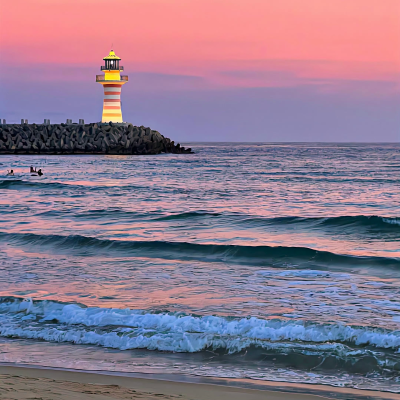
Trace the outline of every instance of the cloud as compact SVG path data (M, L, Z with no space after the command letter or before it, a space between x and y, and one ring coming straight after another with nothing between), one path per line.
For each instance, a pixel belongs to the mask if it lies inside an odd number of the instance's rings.
M139 64L135 66L141 70L123 72L129 76L130 84L126 87L133 86L139 90L146 90L150 92L206 90L225 88L290 87L310 86L315 90L328 95L339 93L358 94L364 96L390 96L400 91L400 77L391 73L391 69L384 63L336 62L324 60L311 60L256 59L252 60L228 60L217 62L201 63L197 65L178 65L171 66ZM29 65L24 65L2 63L0 67L0 82L8 80L14 80L28 84L33 81L40 82L53 82L57 84L63 82L69 82L78 91L87 84L93 84L96 74L101 74L98 68L89 65L73 64L51 64L46 63Z
M78 65L38 64L30 66L22 65L10 65L4 64L0 66L0 84L6 88L8 80L16 80L19 82L25 82L26 86L36 82L46 82L63 83L68 82L78 90L83 85L95 83L95 75L105 74L92 66ZM155 72L149 72L133 71L127 72L123 71L122 74L128 75L130 82L137 87L150 91L177 90L189 90L203 88L206 84L205 79L200 76L185 74L174 74Z
M264 60L232 60L226 63L225 68L217 70L210 74L210 80L216 85L235 87L286 87L313 86L322 93L349 92L358 92L367 95L390 95L394 92L400 92L400 78L398 74L393 74L392 70L386 63L365 63L344 61L340 62L335 62L324 60L272 60L266 59ZM378 93L373 92L377 89Z
M179 74L151 73L153 72L134 72L129 74L129 80L137 89L146 90L150 92L159 91L175 91L199 89L203 88L206 83L204 78L200 76Z

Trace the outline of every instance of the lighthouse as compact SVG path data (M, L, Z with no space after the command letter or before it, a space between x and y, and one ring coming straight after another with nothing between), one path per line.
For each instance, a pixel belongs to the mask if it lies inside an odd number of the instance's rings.
M101 68L105 75L96 75L96 82L101 83L104 89L104 94L102 118L103 123L113 122L116 123L122 123L121 98L120 100L122 86L128 81L128 76L119 74L125 69L119 64L121 59L117 56L112 49L108 55L109 56L104 57L105 64Z

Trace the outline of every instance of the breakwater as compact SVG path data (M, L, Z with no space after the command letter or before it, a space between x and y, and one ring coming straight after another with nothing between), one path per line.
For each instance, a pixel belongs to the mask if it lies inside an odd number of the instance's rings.
M190 148L185 148L165 137L157 131L142 126L138 127L131 124L115 124L111 122L107 124L94 123L88 124L6 124L0 125L0 154L135 154L139 155L148 154L173 153L179 154L184 153L192 153Z

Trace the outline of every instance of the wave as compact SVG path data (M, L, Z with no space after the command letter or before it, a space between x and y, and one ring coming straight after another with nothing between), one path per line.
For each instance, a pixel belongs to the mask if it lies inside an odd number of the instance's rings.
M393 225L400 225L400 218L382 218L383 222Z
M254 226L271 225L279 226L292 225L307 225L310 227L359 227L370 228L374 230L398 230L397 226L400 226L400 218L396 217L370 216L363 215L351 216L321 217L302 217L296 216L270 217L261 217L251 216L244 214L233 214L202 211L197 210L167 215L141 214L121 211L121 215L129 214L131 216L137 216L159 221L187 220L205 218L213 218L219 220L223 219L227 223L245 224ZM103 216L115 215L115 210L104 210ZM93 214L100 214L100 210L94 210Z
M36 214L37 216L46 217L66 217L74 219L90 219L90 220L107 218L107 220L130 220L145 219L149 217L149 214L132 211L128 211L117 209L110 208L108 209L97 209L89 210L81 212L77 212L73 210L47 210ZM153 215L157 213L153 213Z
M243 220L243 222L248 223L274 225L308 225L312 227L338 227L342 228L347 227L364 227L373 229L398 230L395 225L400 225L400 218L394 217L371 216L361 215L355 216L347 216L325 217L301 217L293 216L269 218L250 217Z
M345 227L352 226L357 227L384 228L389 229L395 225L400 225L400 218L396 217L386 217L373 215L369 216L365 215L327 217L305 217L293 216L271 217L261 217L251 216L244 214L232 214L212 212L202 211L192 211L180 213L172 214L165 216L157 217L156 220L174 220L198 218L203 217L207 218L214 217L227 219L233 222L249 224L284 225L307 224L317 226L330 226Z
M5 189L10 187L20 185L23 180L19 179L8 179L6 180L0 181L0 187L1 189Z
M23 189L45 188L54 189L61 189L72 188L72 185L65 184L57 182L48 182L41 180L42 181L30 180L15 179L11 180L6 180L0 181L0 189L16 189L14 190Z
M360 215L358 216L346 216L326 218L321 218L320 224L325 225L331 225L340 226L340 227L353 225L354 226L365 226L369 227L380 228L384 227L387 228L392 225L400 225L400 218L394 217L368 216Z
M221 213L217 213L198 211L190 211L192 212L188 212L173 214L156 218L156 220L162 221L171 220L190 219L194 218L209 217L216 217L224 215Z
M244 263L254 265L262 265L267 262L273 265L277 263L297 263L308 262L308 268L311 264L322 265L330 265L373 266L400 267L400 259L392 257L360 256L337 254L326 251L321 251L306 247L268 246L251 246L208 244L200 244L184 242L152 241L135 241L103 239L78 235L63 236L59 235L47 235L28 233L10 233L0 232L0 240L5 241L9 244L15 243L21 245L51 247L53 251L60 252L67 250L68 254L89 255L140 256L154 258L223 262Z
M398 232L398 226L400 226L400 217L392 217L373 215L336 216L328 217L307 217L293 216L271 217L262 217L251 215L231 213L225 213L197 210L189 211L167 215L160 215L160 213L137 213L129 211L117 210L95 210L82 213L77 212L73 217L80 218L94 218L116 217L128 219L142 218L154 221L166 221L208 218L224 219L224 223L228 223L249 225L253 227L270 226L280 226L301 225L307 228L364 228L373 230ZM71 182L67 183L57 182L51 182L40 180L7 179L0 182L0 189L55 189L97 191L109 190L113 188L123 189L125 187L131 189L142 190L140 189L148 190L148 186L121 186L85 185Z
M145 186L123 185L114 186L89 184L76 183L72 182L66 183L50 181L47 181L43 179L37 180L37 178L30 180L16 179L12 179L0 181L0 189L12 189L16 190L23 189L51 189L76 190L99 191L110 190L111 188L124 189L148 190L148 187Z
M304 364L304 356L320 364L330 357L340 361L341 365L349 364L351 368L361 360L365 363L368 359L372 370L378 368L395 368L400 347L400 332L380 328L317 323L298 320L270 319L266 320L254 317L238 318L215 316L198 316L179 313L140 310L87 307L81 304L50 301L3 297L0 301L0 336L4 337L101 346L122 350L141 349L185 353L208 351L230 354L252 351L259 357L265 358L268 354L283 360L290 356L291 364L296 361Z
M212 316L200 316L188 315L183 313L149 312L145 310L87 307L83 304L58 302L49 300L34 300L30 298L0 297L0 315L15 321L29 324L35 322L50 324L42 327L47 328L60 324L67 326L88 327L94 328L105 327L109 329L120 328L123 336L135 329L142 333L149 332L164 334L177 334L183 338L186 334L191 333L199 335L215 335L239 339L266 340L273 342L287 341L292 342L300 341L310 343L350 343L360 346L370 345L378 348L400 350L400 331L392 331L381 328L351 326L339 324L325 324L313 323L300 320L260 319L255 317L239 318ZM209 346L203 339L195 343L191 343L183 341L176 342L172 351L183 351L192 352L199 351ZM3 322L0 327L1 336L7 336L9 331L8 327ZM240 351L243 345L236 341L234 346L229 349L233 352ZM167 350L165 343L161 345L157 350ZM144 335L151 340L154 335Z

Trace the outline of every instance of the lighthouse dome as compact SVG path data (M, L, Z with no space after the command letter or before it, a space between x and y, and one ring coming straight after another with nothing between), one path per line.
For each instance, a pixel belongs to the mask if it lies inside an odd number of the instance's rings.
M108 55L109 56L104 57L103 60L120 60L122 59L118 57L113 50L111 50Z

